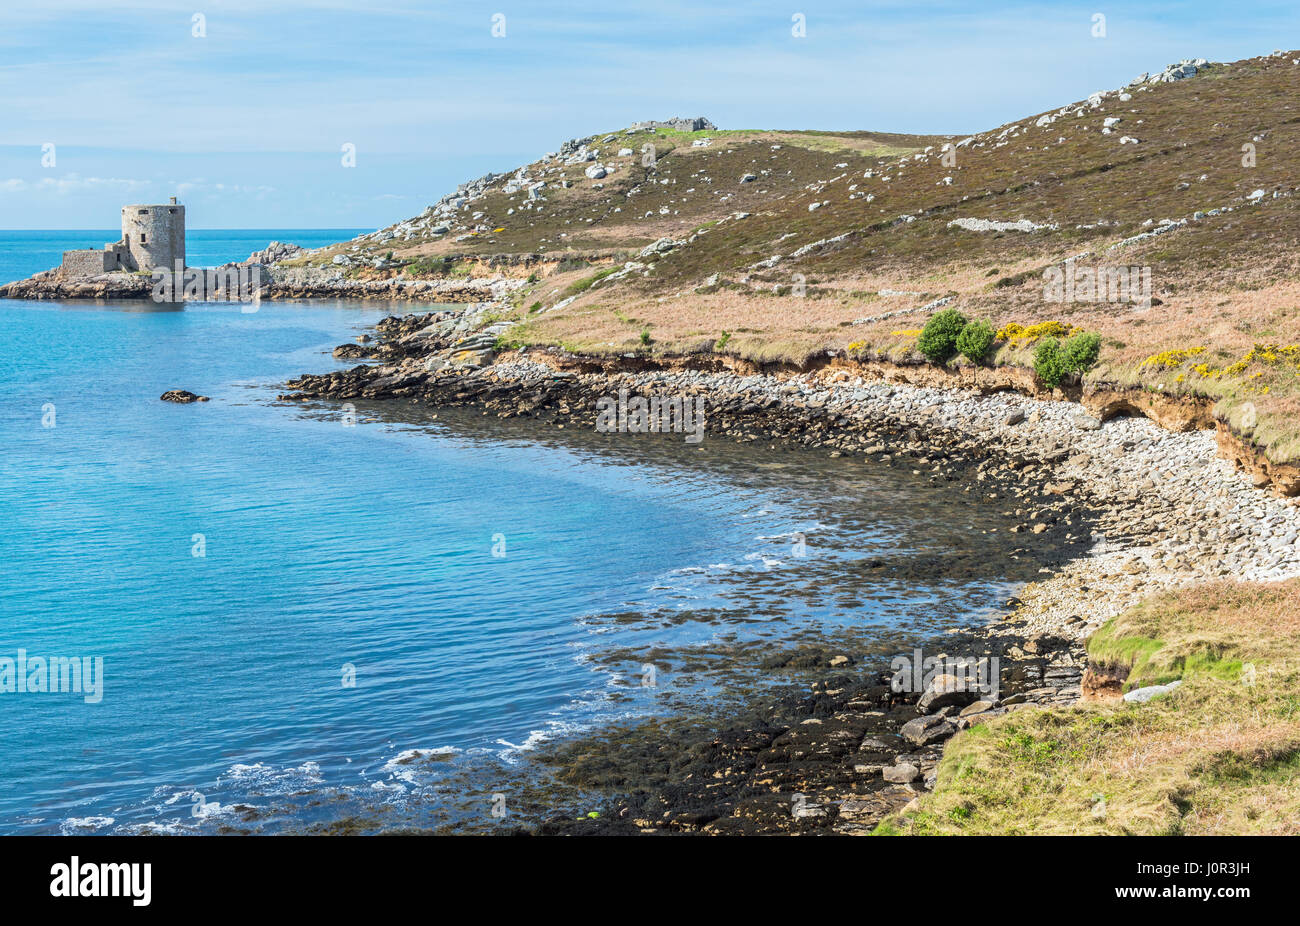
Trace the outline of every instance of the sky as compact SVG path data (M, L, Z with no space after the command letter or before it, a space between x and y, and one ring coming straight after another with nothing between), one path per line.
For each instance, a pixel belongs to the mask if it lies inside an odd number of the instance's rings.
M191 228L377 228L416 214L463 181L532 161L569 139L609 131L640 120L704 115L722 128L818 129L970 134L1064 105L1189 56L1229 61L1300 46L1300 4L1293 0L1090 3L894 0L749 2L492 0L275 2L271 0L117 0L0 0L0 229L114 228L121 204L181 198ZM345 145L355 152L355 166L345 166Z

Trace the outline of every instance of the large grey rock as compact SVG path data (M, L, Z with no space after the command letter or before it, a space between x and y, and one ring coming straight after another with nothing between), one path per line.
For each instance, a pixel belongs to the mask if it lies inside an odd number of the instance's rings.
M664 237L645 247L639 253L639 257L646 258L667 252L678 246L680 242L668 237Z
M974 681L955 675L941 675L935 677L917 702L917 709L925 714L930 714L942 708L950 706L964 706L976 700L980 693Z
M1123 700L1132 703L1144 703L1156 697L1169 694L1182 684L1181 679L1168 684L1149 686L1132 690L1123 695Z
M920 769L914 765L906 763L888 767L882 769L882 776L886 782L905 784L912 782L920 776Z
M957 729L955 725L944 717L936 714L913 719L905 724L900 730L900 734L910 742L918 746L923 746L942 741L953 735Z

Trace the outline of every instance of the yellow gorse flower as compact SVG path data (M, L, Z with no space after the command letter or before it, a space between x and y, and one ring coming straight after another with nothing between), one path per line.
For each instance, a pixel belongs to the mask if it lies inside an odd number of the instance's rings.
M1082 329L1072 325L1058 321L1047 321L1026 326L1016 323L1009 323L998 329L996 335L999 340L1009 341L1013 346L1021 346L1029 344L1041 338L1046 337L1068 338Z
M1194 348L1167 350L1147 357L1139 364L1139 368L1154 367L1162 369L1166 369L1180 366L1190 358L1205 352L1206 347L1192 347Z

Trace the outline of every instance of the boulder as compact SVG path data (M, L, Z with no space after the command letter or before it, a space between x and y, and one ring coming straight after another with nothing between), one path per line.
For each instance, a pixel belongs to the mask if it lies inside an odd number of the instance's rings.
M909 783L917 779L920 775L920 770L915 765L904 763L898 765L887 767L882 770L882 777L887 782L903 784Z
M917 702L917 709L927 715L947 706L964 706L978 699L979 693L978 688L973 680L954 675L941 675L935 677Z
M959 712L959 716L965 717L973 714L982 713L991 710L997 705L994 700L981 699L966 706Z
M1144 703L1156 697L1169 694L1182 684L1181 679L1165 685L1155 685L1131 690L1123 695L1123 701L1134 703Z
M916 718L904 724L899 733L910 742L918 746L923 746L939 742L948 738L956 732L956 726L943 716L937 714Z

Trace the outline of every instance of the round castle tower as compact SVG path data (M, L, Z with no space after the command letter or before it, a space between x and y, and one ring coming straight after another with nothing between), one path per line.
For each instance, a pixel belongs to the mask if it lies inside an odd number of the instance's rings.
M185 267L185 207L176 203L176 199L172 197L170 203L161 205L137 204L124 206L121 211L122 243L134 268L141 271L152 271L156 269L174 270L178 260L181 267Z

